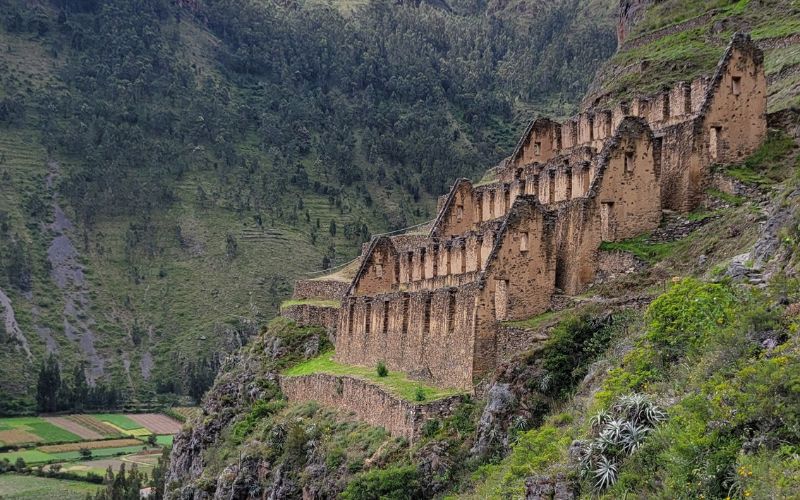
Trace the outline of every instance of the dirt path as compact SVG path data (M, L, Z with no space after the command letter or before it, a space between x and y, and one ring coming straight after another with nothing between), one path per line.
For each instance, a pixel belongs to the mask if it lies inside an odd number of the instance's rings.
M100 440L104 438L104 436L98 433L66 418L67 417L43 417L44 420L58 427L62 428L87 440Z

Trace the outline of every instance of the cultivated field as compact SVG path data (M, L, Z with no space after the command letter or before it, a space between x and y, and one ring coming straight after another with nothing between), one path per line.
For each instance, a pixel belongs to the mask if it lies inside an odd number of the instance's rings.
M0 479L0 498L9 500L46 499L73 500L84 500L88 494L93 494L102 486L80 481L63 480L15 474L1 474Z
M57 416L0 418L0 446L24 446L71 443L102 440L112 438L134 437L143 438L152 434L161 435L176 434L180 429L181 423L174 419L165 415L149 413L150 414L90 414Z
M159 414L133 414L129 416L133 421L155 434L168 434L173 435L180 431L182 424L167 416Z

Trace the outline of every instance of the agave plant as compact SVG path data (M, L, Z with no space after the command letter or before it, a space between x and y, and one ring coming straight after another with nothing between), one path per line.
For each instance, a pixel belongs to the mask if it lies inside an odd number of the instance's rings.
M624 423L623 425L622 446L624 451L629 455L633 454L642 445L647 434L650 430L650 428L643 425L637 424L629 421Z
M625 421L621 419L614 419L607 421L600 433L600 438L607 442L609 444L615 446L621 443Z
M605 456L601 456L597 463L597 467L594 471L595 480L595 487L598 489L604 489L614 484L617 478L617 465Z
M611 414L605 410L601 410L593 416L592 416L590 420L590 424L593 430L598 431L612 418Z
M619 397L609 411L601 411L591 417L590 422L592 439L581 443L577 458L581 477L587 479L593 476L595 489L602 490L616 483L618 464L626 457L633 454L644 444L645 440L658 423L666 419L666 414L646 395L633 393Z
M649 425L654 426L666 419L666 413L654 404L652 404L646 408L645 413L645 419Z
M512 423L513 428L517 430L524 430L528 428L528 419L521 415L518 415L513 418Z

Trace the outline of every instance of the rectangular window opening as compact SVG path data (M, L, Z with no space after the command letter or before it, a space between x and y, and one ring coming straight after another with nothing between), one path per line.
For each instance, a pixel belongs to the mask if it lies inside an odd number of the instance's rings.
M735 77L732 77L732 93L735 97L736 96L740 95L741 91L741 77L737 76L733 76Z
M541 142L535 142L534 145L534 152L535 156L541 156Z
M624 158L624 173L628 174L632 173L634 169L635 155L634 151L625 151Z
M529 243L529 236L527 232L522 232L520 238L520 251L523 252L527 252L529 249L528 245Z

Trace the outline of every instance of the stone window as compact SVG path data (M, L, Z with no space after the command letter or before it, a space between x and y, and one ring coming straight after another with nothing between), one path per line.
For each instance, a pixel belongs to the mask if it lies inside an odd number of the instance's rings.
M732 83L731 90L733 95L736 96L740 95L741 91L741 77L739 76L733 76L732 79Z
M381 278L383 277L383 265L379 263L375 264L375 271L376 277Z
M456 218L458 222L461 222L463 218L464 210L464 209L463 205L457 205L456 210Z
M520 251L523 252L527 252L529 249L529 236L527 232L523 232L520 236Z
M633 172L635 164L635 153L632 149L628 151L625 151L624 156L624 171L627 175Z
M534 145L534 152L535 156L541 156L541 142L535 142Z

